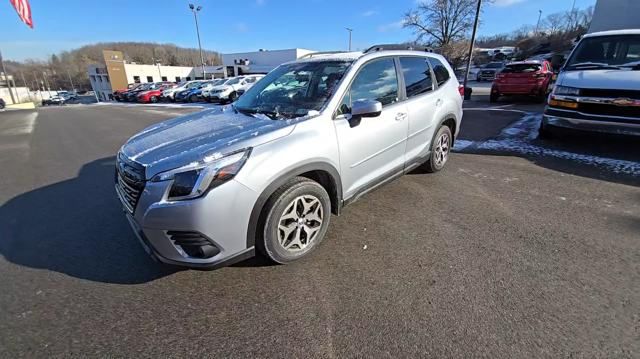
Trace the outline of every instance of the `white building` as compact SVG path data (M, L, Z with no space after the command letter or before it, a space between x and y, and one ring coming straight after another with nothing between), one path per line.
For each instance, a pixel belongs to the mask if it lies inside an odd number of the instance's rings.
M110 65L96 64L88 65L88 74L92 87L100 101L106 101L111 100L113 91L117 89L126 88L128 84L166 81L179 82L200 79L204 78L201 67L150 65L126 63L121 52L106 50L104 52L105 61ZM295 60L307 54L315 52L310 50L295 48L297 49L273 50L261 50L253 52L226 54L222 55L223 66L205 66L206 78L222 78L248 74L265 74L283 63ZM117 81L110 78L109 74L118 78Z

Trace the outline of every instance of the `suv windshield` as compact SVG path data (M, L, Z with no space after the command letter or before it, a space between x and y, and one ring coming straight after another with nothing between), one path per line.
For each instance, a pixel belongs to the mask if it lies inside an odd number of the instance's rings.
M338 83L342 78L352 61L336 61L314 61L293 63L282 65L274 70L248 90L236 103L236 109L241 112L266 114L274 119L285 118L292 118L306 115L311 111L320 111L332 96Z
M233 85L238 83L244 78L236 77L238 78L234 78L230 80L225 84L229 85Z
M528 64L515 64L507 65L502 71L502 73L530 73L539 71L541 69L541 65L539 64L532 63Z
M583 39L574 51L565 68L569 70L580 69L582 70L591 68L596 69L607 68L611 68L615 69L620 67L637 65L640 60L640 35L617 35L615 36L603 36Z
M490 63L485 66L485 68L499 68L503 67L503 64L498 62L493 62L495 63Z
M186 85L187 90L188 89L191 89L197 87L199 87L201 84L201 82L199 81L195 82L193 82Z

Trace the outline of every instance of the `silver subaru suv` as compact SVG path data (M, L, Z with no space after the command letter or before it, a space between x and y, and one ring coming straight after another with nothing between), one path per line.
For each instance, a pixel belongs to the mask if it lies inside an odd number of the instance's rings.
M279 66L243 94L234 104L187 115L154 125L130 138L117 155L116 190L131 226L148 253L162 262L197 268L214 268L254 256L255 249L277 263L287 263L307 256L321 243L328 229L331 215L339 215L344 207L380 185L421 166L428 172L438 172L447 164L454 139L459 132L463 110L459 85L452 69L443 57L429 52L391 49L378 46L364 52L352 53L318 54Z

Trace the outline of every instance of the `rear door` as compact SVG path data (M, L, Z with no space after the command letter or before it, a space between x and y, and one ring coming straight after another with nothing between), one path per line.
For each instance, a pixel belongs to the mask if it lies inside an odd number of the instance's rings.
M395 60L392 56L373 60L363 65L358 71L343 98L340 106L337 111L334 124L339 144L340 164L345 200L374 186L381 181L403 171L408 127L407 103L400 102L399 83ZM383 106L381 114L377 117L363 118L358 121L350 121L351 117L350 112L352 102L361 99L368 99L380 101Z
M439 105L439 94L434 91L435 87L434 77L427 57L408 56L399 58L405 93L408 113L408 132L405 161L408 164L418 158L427 157L434 125L434 116Z

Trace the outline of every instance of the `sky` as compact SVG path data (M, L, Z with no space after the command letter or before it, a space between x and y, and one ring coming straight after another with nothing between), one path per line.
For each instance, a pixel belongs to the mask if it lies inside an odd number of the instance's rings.
M353 28L353 49L364 49L374 44L410 41L416 38L410 30L401 28L403 14L416 6L417 0L238 0L231 1L211 0L191 0L203 7L199 14L200 29L203 48L224 53L254 51L260 49L304 48L321 51L346 50L348 46L348 33L345 27ZM185 47L198 47L193 16L186 0L113 0L94 2L83 0L30 0L35 29L30 29L20 21L9 1L0 0L0 50L5 58L11 60L44 59L52 54L97 42L122 41L142 41L174 44ZM525 24L536 25L539 10L543 11L542 16L556 12L570 10L574 0L494 0L493 4L485 5L478 36L509 32ZM575 0L577 9L595 5L596 0Z

